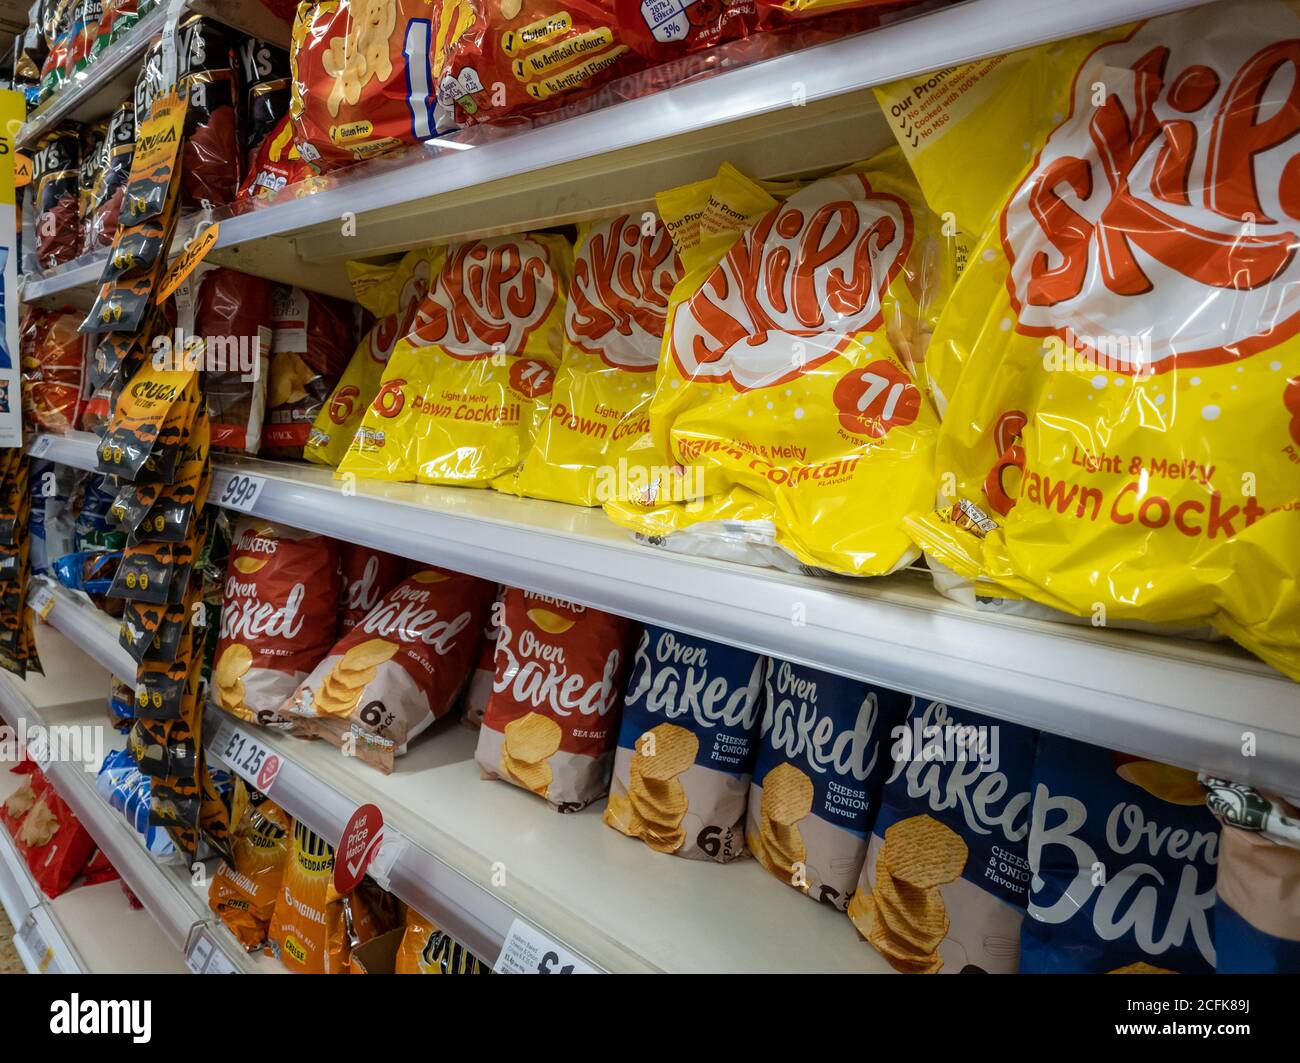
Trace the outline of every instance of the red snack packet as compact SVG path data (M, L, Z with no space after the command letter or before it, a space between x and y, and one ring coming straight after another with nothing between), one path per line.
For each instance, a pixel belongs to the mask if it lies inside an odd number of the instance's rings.
M42 773L35 769L34 762L23 760L11 770L18 774L22 768L27 770L20 772L28 776L20 785L0 806L0 821L11 836L15 837L23 819L43 794L49 784Z
M271 130L264 136L251 154L246 176L239 192L239 200L258 203L274 201L285 188L299 185L313 176L315 171L302 159L295 139L293 125L287 112Z
M65 892L85 866L96 848L94 840L76 818L66 803L52 787L48 786L23 818L15 835L16 846L25 859L35 881L49 898L53 899Z
M27 327L32 329L32 342L23 363L24 396L31 419L41 430L62 433L79 426L80 422L86 358L86 337L79 332L82 314L59 311L35 317Z
M281 707L280 718L291 722L294 731L309 737L323 737L386 772L391 772L395 757L405 752L408 742L452 709L474 665L485 617L495 590L493 583L432 567L418 570L391 590L329 653Z
M194 332L204 339L210 360L204 377L213 448L258 453L266 401L267 362L271 343L271 318L274 283L222 267L205 272L200 283L195 313ZM256 365L256 379L250 379L243 367ZM230 369L217 368L218 359L224 360Z
M238 60L229 29L211 19L191 15L182 19L179 26L180 84L189 89L190 99L183 156L182 201L185 208L215 207L233 203L239 186L242 156L236 107L238 100Z
M480 732L475 758L485 778L500 778L540 795L559 811L574 812L607 795L618 735L619 715L636 625L630 620L562 600L511 588L506 594L504 612L495 648L495 678Z
M41 269L50 270L78 258L81 248L80 189L81 136L78 126L64 125L53 131L41 140L33 161L33 175L35 190L35 210L36 258Z
M236 527L227 569L221 625L210 689L213 702L237 717L265 724L274 722L275 712L335 642L340 581L338 544L333 539L250 518L241 518Z
M407 568L407 559L356 544L341 541L342 585L342 603L340 611L340 635L346 635L404 578Z
M94 885L118 879L119 874L101 849L96 848L83 870L82 885Z

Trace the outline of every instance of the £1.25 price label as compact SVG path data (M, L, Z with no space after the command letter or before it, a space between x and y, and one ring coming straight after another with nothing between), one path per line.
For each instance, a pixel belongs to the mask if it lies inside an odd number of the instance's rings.
M493 971L499 974L594 974L599 972L587 963L550 939L531 925L516 918L513 922Z
M218 757L227 764L230 769L263 794L269 794L281 766L281 758L254 736L235 727L227 722L223 722L219 729L213 748Z
M222 471L214 474L214 487L216 491L216 503L223 508L249 513L258 501L266 482L265 478L243 473L231 473Z

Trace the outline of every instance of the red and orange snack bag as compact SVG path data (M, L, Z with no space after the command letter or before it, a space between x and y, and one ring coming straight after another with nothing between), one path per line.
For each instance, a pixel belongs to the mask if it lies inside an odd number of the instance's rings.
M335 639L340 581L338 543L325 537L246 517L237 522L228 562L220 634L212 673L211 700L232 715L264 724L270 724L281 703L326 654Z
M406 751L407 743L453 707L474 665L486 615L496 589L493 584L472 577L431 567L418 570L395 587L339 642L279 708L279 718L291 724L295 733L328 740L388 773L392 770L395 757Z
M401 581L408 567L406 559L358 544L341 541L342 587L339 634L346 635Z
M574 603L515 589L507 591L495 652L495 679L479 735L476 758L483 776L502 779L542 796L561 812L574 812L607 795L618 734L619 713L636 626L632 621Z

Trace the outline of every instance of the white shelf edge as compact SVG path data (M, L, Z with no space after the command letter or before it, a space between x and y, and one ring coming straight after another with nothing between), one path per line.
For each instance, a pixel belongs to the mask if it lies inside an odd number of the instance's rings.
M1001 719L1185 766L1294 796L1300 787L1300 685L1234 647L1058 623L992 616L946 601L920 580L902 578L862 581L794 577L766 569L693 558L638 544L596 511L472 490L359 481L347 498L322 467L228 458L214 463L213 502L231 473L250 473L266 480L251 512L256 516L594 607L982 712ZM85 469L95 467L95 436L50 437L46 458ZM1256 734L1256 756L1241 755L1244 731Z

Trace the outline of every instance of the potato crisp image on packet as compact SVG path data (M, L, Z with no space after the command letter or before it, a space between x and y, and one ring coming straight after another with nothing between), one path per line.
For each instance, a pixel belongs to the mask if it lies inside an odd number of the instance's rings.
M909 696L791 663L768 660L758 752L750 789L746 834L747 848L771 874L812 898L845 909L858 881L884 780L889 774L892 731L904 718L912 701Z
M861 935L897 970L904 973L1014 973L1018 970L1021 926L1029 889L1028 838L1036 732L945 704L917 699L890 743L891 773L885 783L860 878L846 910Z
M764 658L756 654L653 626L645 627L636 649L623 712L605 823L659 851L694 859L726 862L744 855L744 817L761 713Z

